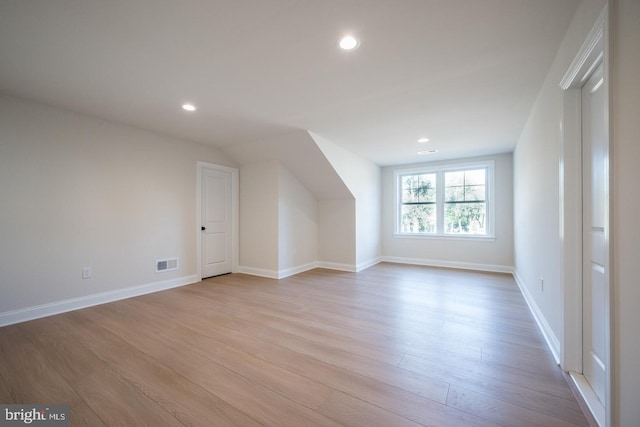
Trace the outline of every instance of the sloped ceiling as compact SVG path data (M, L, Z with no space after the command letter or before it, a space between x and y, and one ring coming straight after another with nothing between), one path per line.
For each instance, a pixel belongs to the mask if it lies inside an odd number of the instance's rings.
M233 160L243 165L263 161L278 160L290 170L293 174L318 200L339 199L353 199L354 197L318 146L312 137L307 131L294 131L281 135L250 143L227 146L225 150Z
M182 138L231 150L240 144L253 143L298 130L309 130L380 165L408 163L508 151L512 150L579 0L180 0L48 0L44 1L2 0L0 8L0 92L74 110ZM359 48L351 52L339 51L336 41L345 32L354 32L362 40ZM429 159L417 156L416 151L434 147L440 151ZM186 113L179 107L187 100L199 106L195 113ZM421 135L432 140L423 146L415 142Z

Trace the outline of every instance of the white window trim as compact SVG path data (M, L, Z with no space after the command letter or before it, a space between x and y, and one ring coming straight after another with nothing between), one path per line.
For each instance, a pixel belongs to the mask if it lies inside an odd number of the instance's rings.
M486 160L484 161L440 164L398 169L394 169L394 238L462 240L495 240L495 160ZM444 203L443 178L444 172L473 169L487 168L486 202L487 216L487 230L485 235L445 234L443 221L444 215ZM401 183L400 176L416 174L437 173L436 188L437 186L436 197L437 215L438 221L437 226L438 232L432 234L424 233L401 233L400 228L400 208Z

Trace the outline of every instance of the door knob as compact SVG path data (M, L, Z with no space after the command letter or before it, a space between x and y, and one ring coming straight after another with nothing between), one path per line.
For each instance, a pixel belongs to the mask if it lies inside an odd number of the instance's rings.
M203 231L207 230L206 229L206 227L202 226L201 229Z

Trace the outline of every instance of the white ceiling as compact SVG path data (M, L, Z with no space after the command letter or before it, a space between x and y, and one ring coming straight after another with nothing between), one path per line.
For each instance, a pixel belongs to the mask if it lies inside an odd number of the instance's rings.
M579 0L106 0L1 0L0 5L0 91L221 148L262 140L304 128L382 165L398 164L486 154L512 150ZM338 51L337 40L345 32L356 33L362 44L355 52ZM188 100L200 107L196 113L184 113L179 106ZM417 150L437 147L438 154L418 157ZM422 146L415 141L423 135L432 140Z

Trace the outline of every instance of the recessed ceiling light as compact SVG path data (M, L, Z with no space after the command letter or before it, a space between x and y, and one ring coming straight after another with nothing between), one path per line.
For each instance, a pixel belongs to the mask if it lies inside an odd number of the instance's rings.
M416 141L419 143L424 143L429 142L429 138L421 138Z
M436 149L429 149L431 150L426 150L418 151L417 154L419 155L423 155L434 154L438 152L438 150Z
M360 45L360 43L359 39L352 35L346 35L339 40L339 47L344 50L352 50L356 48Z
M182 105L183 110L191 112L196 111L196 109L197 109L195 105L188 103L186 103Z

